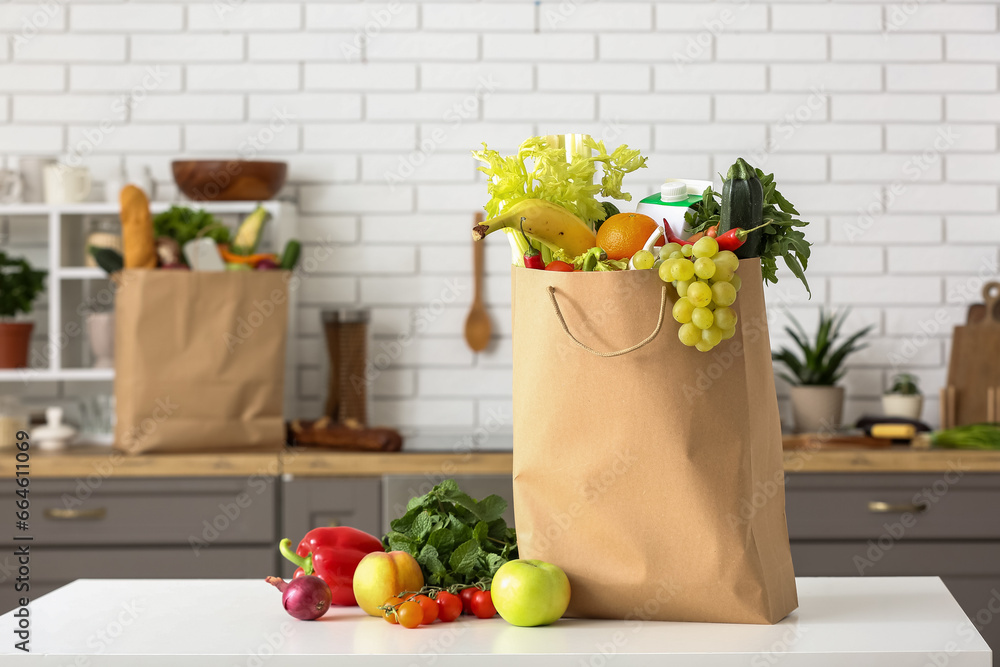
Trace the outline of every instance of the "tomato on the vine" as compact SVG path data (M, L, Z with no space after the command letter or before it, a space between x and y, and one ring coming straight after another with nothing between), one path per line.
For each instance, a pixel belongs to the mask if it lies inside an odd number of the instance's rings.
M439 609L438 618L443 622L452 622L460 616L463 610L463 606L461 598L457 595L446 591L442 591L437 594L436 601Z
M480 590L472 595L471 604L471 608L474 615L479 618L484 619L491 618L496 615L496 610L492 600L490 591L484 591Z
M415 601L409 600L402 603L397 610L398 623L404 627L410 629L418 627L423 622L424 613L420 604Z
M461 590L459 594L462 604L463 612L472 616L472 596L480 590L475 587L468 587Z
M401 601L397 596L391 596L384 601L382 605L383 609L383 616L385 620L391 624L398 624L398 620L395 606L396 607Z
M432 623L438 618L439 613L438 604L427 595L416 595L406 599L419 603L422 610L423 614L421 625L428 625Z

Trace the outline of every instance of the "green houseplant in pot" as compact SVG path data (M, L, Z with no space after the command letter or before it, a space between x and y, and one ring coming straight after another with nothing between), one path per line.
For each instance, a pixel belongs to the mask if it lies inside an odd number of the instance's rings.
M904 373L894 376L892 387L883 395L882 400L883 413L887 416L899 417L917 420L922 416L923 398L917 383L917 377Z
M848 336L839 344L841 329L848 313L830 314L821 309L819 324L815 336L812 340L799 322L790 316L793 326L786 327L785 331L795 343L795 350L784 347L773 353L773 359L785 365L789 372L778 372L780 376L792 385L791 394L795 431L800 433L827 431L840 425L844 400L844 388L835 385L844 375L843 363L849 355L865 347L861 340L873 327L867 327Z
M0 368L19 368L27 365L28 353L33 322L12 321L17 315L30 313L35 301L44 289L45 272L36 270L23 258L15 259L0 250Z

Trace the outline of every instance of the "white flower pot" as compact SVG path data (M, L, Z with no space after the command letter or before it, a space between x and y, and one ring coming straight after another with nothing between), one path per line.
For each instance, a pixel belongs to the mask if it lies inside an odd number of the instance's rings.
M817 386L801 385L792 387L790 395L793 409L794 427L795 433L818 433L829 432L839 427L842 415L844 399L844 387L828 386Z
M886 394L882 396L882 404L883 412L885 416L906 418L915 420L919 420L922 414L923 400L923 395Z

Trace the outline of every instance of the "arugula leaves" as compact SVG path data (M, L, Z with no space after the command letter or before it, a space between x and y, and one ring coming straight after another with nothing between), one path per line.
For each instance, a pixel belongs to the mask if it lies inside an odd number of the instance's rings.
M391 522L390 531L383 538L383 544L389 550L400 550L411 554L421 566L426 584L445 588L470 586L479 583L488 585L498 568L508 561L518 557L515 531L507 526L502 516L508 505L500 496L492 495L477 501L461 491L454 480L448 479L441 482L425 495L411 499L403 516Z
M777 258L781 257L788 268L804 284L811 297L811 292L805 273L810 255L811 245L799 227L804 227L810 223L795 218L800 214L776 189L773 174L766 174L759 168L754 169L763 189L763 221L769 224L761 230L763 234L761 257L763 278L768 282L777 283ZM701 203L685 214L686 227L694 234L719 223L721 207L716 198L722 195L709 187L704 191Z

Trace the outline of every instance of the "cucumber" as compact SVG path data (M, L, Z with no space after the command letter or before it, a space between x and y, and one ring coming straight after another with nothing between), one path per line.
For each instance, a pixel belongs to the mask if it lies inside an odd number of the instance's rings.
M114 249L102 247L88 246L88 251L100 268L101 268L111 275L120 271L124 268L124 263L122 254Z
M720 220L718 233L721 234L734 228L750 229L760 226L763 221L763 189L754 169L742 158L738 158L728 171L721 198ZM762 250L763 230L758 230L750 233L743 244L734 253L741 259L760 256Z
M595 222L595 232L599 230L604 221L611 217L620 213L620 211L614 203L609 201L605 201L600 203L605 212L605 216L602 220Z
M283 251L279 264L279 268L283 270L294 270L299 260L301 249L301 245L299 241L292 239L287 242Z

